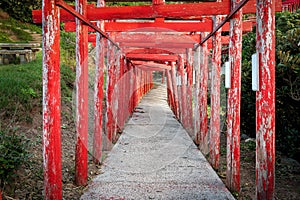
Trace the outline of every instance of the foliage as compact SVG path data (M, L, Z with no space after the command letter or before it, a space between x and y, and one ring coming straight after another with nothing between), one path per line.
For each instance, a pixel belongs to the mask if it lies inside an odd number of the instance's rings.
M42 5L42 0L1 0L0 4L0 8L4 10L5 12L9 13L10 16L23 22L32 22L32 18L31 11L34 9L41 9Z
M0 66L0 113L2 113L4 117L9 118L16 114L16 119L22 120L25 116L21 113L25 112L31 114L28 112L36 106L41 106L42 90L42 57L41 52L38 52L36 60L29 63L15 65L13 64ZM72 95L73 88L73 84L75 79L75 74L70 68L65 65L61 65L61 86L63 99L71 99Z
M76 62L75 52L76 42L76 33L72 32L67 32L61 31L61 38L60 42L61 48L61 60L62 64L69 66L72 68L75 68Z
M16 171L22 164L28 160L29 155L28 151L29 143L28 139L21 135L17 135L17 134L13 132L11 133L0 131L0 153L1 151L0 158L0 186L1 188L6 184L13 180L13 179L16 175Z
M300 151L299 146L300 138L298 125L300 124L300 107L299 105L300 97L300 29L300 10L294 13L284 12L276 14L276 86L276 148L289 156L299 159L299 155ZM242 87L241 121L241 130L246 134L255 137L255 105L255 93L251 89L251 56L255 51L256 35L254 31L243 37Z
M32 40L32 37L29 31L32 32L40 33L42 32L41 28L35 25L26 23L21 23L18 21L10 17L11 18L5 19L0 19L0 42L27 42ZM10 36L14 36L14 38L13 38ZM27 31L24 30L29 30Z

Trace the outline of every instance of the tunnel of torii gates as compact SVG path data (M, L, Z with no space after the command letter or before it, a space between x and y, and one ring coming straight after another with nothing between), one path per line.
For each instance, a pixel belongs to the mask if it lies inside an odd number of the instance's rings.
M256 193L257 199L274 199L275 177L275 11L281 11L281 0L219 0L215 2L201 2L193 3L184 1L180 4L165 4L165 0L153 0L152 4L140 6L105 7L105 0L97 0L96 6L87 4L87 0L76 0L75 7L67 4L62 0L43 0L43 9L33 11L33 22L43 24L43 147L44 169L44 191L45 199L62 199L61 123L60 52L60 23L64 22L66 31L76 31L76 135L77 133L75 168L75 181L77 185L87 185L88 172L88 43L92 42L96 47L96 62L94 96L94 116L93 159L95 163L101 162L102 144L102 137L106 136L113 143L116 139L116 133L122 129L142 97L153 87L152 71L162 71L166 77L168 102L175 115L192 137L203 153L209 156L209 161L214 168L218 170L220 153L220 82L221 54L228 54L229 59L226 65L227 109L227 155L226 184L231 191L240 191L240 125L241 79L242 34L251 30L254 23L256 27L256 54L253 58L256 74L252 75L256 81L253 88L256 92ZM256 14L256 21L242 21L243 14ZM105 95L106 101L106 114L102 114L102 102ZM209 120L207 113L207 103L210 100L211 115ZM106 88L104 91L104 73L107 73ZM208 98L208 79L210 79L210 99ZM227 51L222 50L222 46L227 46ZM208 65L210 59L211 65L210 72ZM103 125L103 116L106 120Z

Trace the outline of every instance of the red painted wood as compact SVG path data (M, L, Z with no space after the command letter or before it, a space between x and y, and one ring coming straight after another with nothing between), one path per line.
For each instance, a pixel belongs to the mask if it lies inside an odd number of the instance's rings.
M117 134L120 130L118 126L119 122L119 106L120 92L120 88L118 84L120 73L120 58L121 56L119 51L117 51L115 55L114 61L113 66L114 64L114 74L113 85L112 108L113 122L112 129L113 127L112 133L112 137L113 143L116 143L117 139Z
M213 168L218 169L219 165L220 149L220 79L221 57L221 30L216 32L216 33L213 37L213 47L214 45L212 57L211 84L211 107L210 128L210 161L213 167ZM214 16L214 26L215 26L221 21L221 17L220 16L216 16L215 18Z
M140 43L138 42L147 43L170 43L174 42L179 43L190 43L194 44L196 42L200 42L200 35L195 35L181 34L172 32L168 33L154 33L150 32L144 33L137 33L133 32L129 33L128 32L124 33L118 33L116 36L115 40L120 43L123 42L127 42Z
M194 57L194 61L195 79L195 87L194 106L194 127L195 143L198 145L200 145L201 138L200 127L200 104L202 107L200 100L200 66L200 47L199 47L195 50ZM203 56L202 54L201 56Z
M153 67L141 65L137 65L136 67L145 71L158 71L162 72L166 69L155 67Z
M183 115L182 110L182 100L181 95L182 97L181 87L183 87L179 83L181 80L181 72L179 66L180 66L178 61L175 68L176 74L176 83L177 87L178 99L178 119L182 124L182 119Z
M167 44L178 44L180 48L180 44L182 45L191 44L188 46L191 46L196 43L200 41L200 37L199 35L195 35L188 37L187 36L182 34L180 35L172 36L169 34L156 34L156 36L155 36L151 34L150 35L146 34L132 33L134 34L117 34L115 40L116 42L131 43L146 43ZM229 44L230 38L229 36L222 36L220 41L224 44ZM89 34L89 42L96 42L96 35L94 34ZM212 48L212 40L211 38L207 41L208 43L210 48ZM163 53L174 53L170 51L168 52L166 50ZM159 49L157 50L163 51L163 49ZM149 37L149 40L146 39Z
M188 120L187 120L189 112L188 114L187 109L187 87L186 74L186 70L184 69L185 65L183 58L183 56L181 56L179 60L179 65L181 76L181 95L182 111L182 123L185 129L186 128L188 127Z
M193 61L192 49L188 49L186 54L187 54L186 70L187 78L187 96L186 94L187 100L187 127L186 127L188 132L192 137L194 140L194 134L193 136L194 131L193 116Z
M89 20L86 16L85 14L85 16L81 14L77 11L73 9L73 7L69 5L62 0L56 0L56 5L57 5L61 7L68 12L73 16L85 23L88 26L92 28L99 33L105 38L110 41L110 42L114 44L114 46L118 47L119 48L117 44L104 32L94 24L91 22Z
M120 43L121 48L127 47L131 47L148 48L160 48L164 49L175 48L180 48L184 49L189 48L193 48L194 46L194 44L188 43L157 43L159 44L153 43L139 43L128 42L124 43Z
M175 32L212 32L212 20L207 20L203 22L105 22L105 27L107 32L126 32L125 36L131 33L138 32L157 32L155 33L164 32L170 33ZM74 22L66 22L64 27L65 31L70 32L74 32L76 26ZM252 30L253 22L251 21L243 21L243 32L248 32ZM230 27L229 23L225 23L223 27L222 26L223 31L229 31ZM94 28L89 27L89 32L95 32ZM187 36L198 41L198 38L194 36ZM92 23L95 24L97 23Z
M49 200L62 199L62 172L61 149L61 109L60 68L60 20L58 7L55 6L55 0L43 0L43 21L45 22L43 25L43 95L43 148L44 192L44 198Z
M173 108L173 98L172 94L173 95L171 79L170 71L169 70L165 70L165 72L167 80L167 97L168 103L171 109L173 110L174 106Z
M119 79L117 83L117 84L119 87L119 93L120 93L118 101L118 108L119 106L118 113L119 119L118 121L119 131L123 130L124 126L124 120L126 112L124 108L124 104L125 104L124 100L126 99L125 94L125 88L124 86L129 83L126 83L125 80L125 73L124 75L125 67L124 58L122 55L120 58L120 70Z
M149 67L158 68L170 70L171 68L172 67L168 64L160 64L158 60L158 62L149 61L145 61L135 60L131 62L136 66L140 66L141 65L145 67Z
M107 57L108 62L107 67L107 72L106 89L107 87L106 94L106 130L107 138L109 142L112 142L113 138L114 125L113 118L113 109L112 111L113 105L113 93L114 89L115 69L115 65L114 61L115 55L115 50L111 43L109 43L109 49Z
M231 25L230 36L231 38L229 46L229 61L231 69L231 87L228 91L227 108L227 158L226 181L226 185L231 191L240 192L240 116L241 94L241 83L242 43L242 12L238 11L233 17L230 21ZM231 0L233 6L240 2L240 0Z
M179 118L179 110L178 93L177 86L176 75L175 62L172 62L171 65L171 75L173 91L174 101L174 113L177 118L178 120Z
M147 48L149 49L137 49L131 48L133 49L128 48L124 53L137 54L174 54L174 52L165 50L163 49Z
M227 2L221 3L209 2L211 3L205 2L207 3L199 2L201 3L183 4L169 4L165 5L145 6L127 6L113 7L97 8L93 8L93 5L89 5L88 14L88 19L91 21L103 20L126 19L146 19L161 18L184 19L200 19L204 17L201 16L210 15L224 15L229 14L230 10L230 4ZM246 14L255 13L256 9L255 5L257 0L249 0L247 4L243 8L243 13ZM70 14L65 10L61 9L60 13L62 22L75 21L75 17ZM41 23L41 10L33 10L32 13L34 23ZM282 10L281 0L275 2L276 7L276 11L279 12Z
M152 42L159 43L170 43L174 42L179 43L189 43L193 44L196 42L200 42L200 35L195 35L181 34L172 32L168 33L154 33L150 32L146 33L133 33L135 32L130 33L126 32L127 33L120 33L116 34L115 39L116 42L124 42L145 43L154 43ZM96 41L96 35L94 34L90 34L89 37L89 41L91 42Z
M86 25L79 21L77 21L76 42L76 127L77 139L76 143L75 164L75 183L78 185L86 185L87 183L88 167L87 163L88 159L88 100L88 30ZM76 0L76 10L84 16L86 15L86 0Z
M133 75L132 73L133 79L132 78L133 82L133 91L132 95L133 101L133 107L132 112L133 112L135 107L137 106L138 100L138 89L137 91L138 87L138 72L137 74L138 69L135 67L133 67Z
M165 3L165 0L152 0L152 4L155 5L160 5Z
M158 61L165 62L172 61L176 61L177 57L176 55L170 55L154 54L132 54L128 53L127 55L126 53L126 57L131 60L149 61Z
M128 83L128 86L126 85L124 85L128 87L126 87L126 93L125 91L127 102L126 100L125 108L127 104L128 106L128 114L126 118L130 116L133 110L133 100L134 88L133 90L134 84L134 71L132 67L132 64L127 60L126 59L127 74L127 78L126 82Z
M208 123L207 105L208 99L208 76L209 72L208 65L208 55L209 53L207 47L207 43L205 43L201 45L200 46L200 93L199 99L200 103L200 108L199 112L200 122L200 148L203 154L207 155L209 152L209 144ZM206 33L203 33L204 38Z
M257 47L259 67L259 75L260 79L259 84L259 90L256 94L256 189L257 199L275 199L275 43L275 8L274 6L275 0L257 0Z
M103 124L103 107L104 87L103 89L104 81L104 47L104 38L98 33L97 34L96 56L96 64L95 77L94 98L94 125L93 146L93 162L97 164L101 163L102 151L102 146ZM105 6L105 1L103 0L98 0L97 2L97 6L101 7ZM99 28L100 26L103 31L104 22L99 20L98 25Z
M105 27L107 32L174 32L191 32L208 31L212 31L212 22L211 20L207 20L204 22L107 22L105 23ZM72 32L74 31L74 22L66 22L65 25L65 31ZM88 30L91 32L95 32L95 30L91 28ZM40 23L41 19L36 22L36 23Z

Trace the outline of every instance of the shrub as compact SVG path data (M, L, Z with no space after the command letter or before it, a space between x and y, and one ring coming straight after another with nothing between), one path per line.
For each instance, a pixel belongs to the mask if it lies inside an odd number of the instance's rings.
M299 146L300 136L298 125L300 124L300 108L299 104L300 98L300 48L299 44L300 38L300 10L294 13L284 12L276 14L276 81L276 148L287 155L300 160L299 154L300 152ZM256 117L255 109L256 105L255 94L251 89L251 55L255 53L256 35L254 30L243 37L243 46L242 79L242 93L241 116L241 128L242 132L255 138L255 115Z
M0 158L0 184L1 188L6 184L12 181L13 179L16 175L16 170L27 160L29 156L28 149L29 145L29 141L23 136L21 135L17 135L17 134L13 132L11 133L0 131L0 153L1 151Z

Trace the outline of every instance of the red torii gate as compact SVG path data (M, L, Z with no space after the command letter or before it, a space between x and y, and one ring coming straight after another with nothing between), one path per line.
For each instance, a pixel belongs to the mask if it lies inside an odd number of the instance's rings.
M76 130L77 134L75 178L77 185L85 185L87 181L87 114L88 90L87 85L88 73L87 62L88 26L93 28L97 32L96 47L97 51L95 89L95 128L93 150L94 162L99 163L101 158L103 125L102 120L102 102L103 98L105 39L108 43L108 75L106 95L107 100L106 129L106 134L109 140L114 141L117 129L122 129L126 120L143 95L152 88L152 70L166 70L168 93L168 101L176 116L182 123L186 129L193 129L195 134L195 141L204 153L209 153L212 166L218 169L219 155L219 129L220 125L219 114L219 95L221 40L221 27L230 20L229 60L231 68L231 86L228 91L227 142L227 186L234 191L240 191L240 160L239 155L240 133L239 122L240 118L241 58L242 14L257 13L257 47L260 83L257 93L257 132L256 165L257 199L274 199L275 159L275 19L274 12L281 9L281 1L269 0L256 0L256 6L254 0L224 0L220 2L210 2L175 4L164 4L164 0L153 0L153 6L104 7L104 0L97 0L97 7L87 5L86 0L76 0L75 9L61 0L43 0L43 11L33 11L33 18L35 22L43 22L43 141L45 199L62 199L61 149L60 136L60 64L59 59L60 21L69 22L76 21L76 84L77 88L76 103ZM164 53L142 54L157 46L140 46L131 44L136 56L125 46L118 45L115 40L116 36L113 30L122 22L106 22L103 20L134 19L157 19L149 26L154 27L177 25L157 18L177 20L203 20L213 24L211 34L204 33L211 31L196 30L203 33L199 41L194 42L199 45L181 46L175 42L164 51L175 48L180 50L172 55ZM212 36L213 55L211 107L210 133L208 133L207 117L208 39ZM195 79L196 85L195 127L193 127L193 120L190 114L192 109L191 101L193 80L192 69L196 71ZM186 21L184 26L201 26L201 22ZM111 26L112 33L110 37L105 31L105 25ZM129 22L125 22L124 28L138 26ZM181 86L177 86L176 72L181 82ZM220 15L228 15L222 22ZM116 84L122 79L124 84ZM187 31L183 26L181 32ZM96 25L90 21L98 21ZM141 61L148 61L145 63L137 63ZM210 134L210 147L208 140Z

